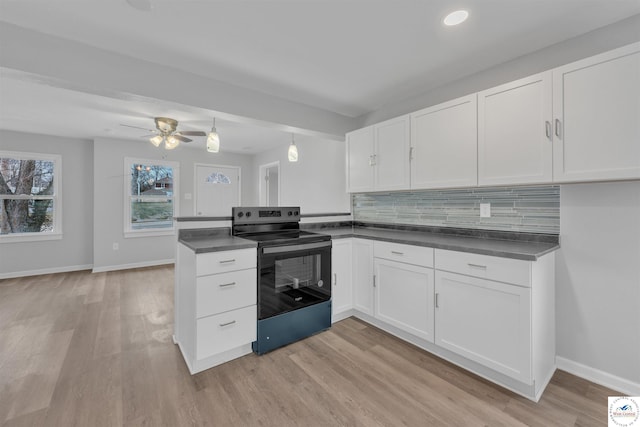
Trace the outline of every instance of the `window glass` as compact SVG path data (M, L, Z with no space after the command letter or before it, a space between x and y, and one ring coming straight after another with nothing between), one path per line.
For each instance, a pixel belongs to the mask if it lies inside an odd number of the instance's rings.
M231 180L228 176L218 172L214 172L207 176L206 181L207 183L218 184L231 184Z
M25 153L0 152L0 235L6 236L13 235L32 235L42 233L61 233L61 220L57 201L59 194L54 177L59 173L60 156Z

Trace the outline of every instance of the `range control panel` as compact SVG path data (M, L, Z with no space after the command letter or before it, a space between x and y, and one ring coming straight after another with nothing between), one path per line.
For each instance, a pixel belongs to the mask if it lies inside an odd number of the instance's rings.
M260 224L271 223L294 222L300 222L300 207L232 207L233 224Z

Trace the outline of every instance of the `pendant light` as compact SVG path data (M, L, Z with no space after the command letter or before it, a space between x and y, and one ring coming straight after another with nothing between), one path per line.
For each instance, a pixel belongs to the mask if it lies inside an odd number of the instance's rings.
M213 125L211 130L208 135L207 140L207 151L213 153L217 153L219 152L220 144L220 139L215 127L215 116L213 119Z
M288 150L288 158L289 162L297 162L298 160L298 152L297 147L295 144L294 138L294 134L292 132L292 140Z

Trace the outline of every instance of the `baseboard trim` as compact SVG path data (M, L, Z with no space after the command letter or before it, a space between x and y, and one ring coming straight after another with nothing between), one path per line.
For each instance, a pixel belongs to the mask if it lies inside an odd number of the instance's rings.
M92 269L93 265L91 264L86 264L84 265L79 265L60 267L49 268L33 270L14 272L4 273L0 273L0 279L6 279L40 275L61 273L68 272L86 270Z
M176 263L174 259L166 259L164 260L158 260L143 262L117 265L93 268L92 272L95 273L129 269L156 266Z
M556 355L556 364L557 368L595 383L612 389L630 396L640 396L640 384L628 380L608 373L579 363Z

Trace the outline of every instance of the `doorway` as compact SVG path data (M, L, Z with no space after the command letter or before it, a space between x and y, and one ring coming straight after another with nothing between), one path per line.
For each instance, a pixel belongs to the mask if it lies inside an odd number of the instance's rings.
M195 184L194 211L197 216L231 216L231 208L235 206L240 206L241 202L240 189L240 167L230 166L199 164L195 164Z
M259 198L261 206L280 206L280 165L279 160L275 162L259 166L259 179L260 183L259 188Z

